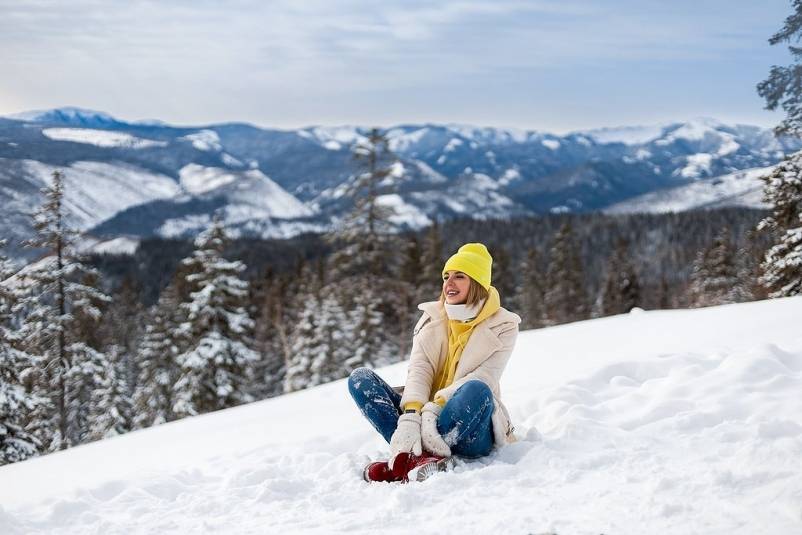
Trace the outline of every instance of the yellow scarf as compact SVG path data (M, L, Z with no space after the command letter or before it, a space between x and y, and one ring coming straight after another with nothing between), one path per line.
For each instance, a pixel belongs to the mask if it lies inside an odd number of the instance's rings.
M454 380L454 375L462 353L470 337L475 326L492 315L500 309L500 297L498 291L491 285L487 300L476 318L467 322L456 320L448 320L448 355L441 368L437 373L433 382L430 398L438 391L452 384ZM433 400L442 405L446 402L440 398Z

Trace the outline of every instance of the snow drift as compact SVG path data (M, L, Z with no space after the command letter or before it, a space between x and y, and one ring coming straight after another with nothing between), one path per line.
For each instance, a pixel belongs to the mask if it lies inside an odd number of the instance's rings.
M458 462L456 470L415 485L367 484L360 479L362 465L386 454L386 446L353 405L342 381L266 401L174 423L0 468L0 533L334 533L458 533L616 533L794 534L802 532L802 353L802 297L693 310L641 312L522 333L501 386L520 440L480 460ZM405 363L379 370L392 383L403 383Z

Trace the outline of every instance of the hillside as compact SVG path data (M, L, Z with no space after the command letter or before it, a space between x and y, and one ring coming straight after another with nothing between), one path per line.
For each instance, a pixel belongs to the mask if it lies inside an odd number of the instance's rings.
M363 464L386 454L387 448L354 407L342 381L253 404L174 423L0 468L0 533L344 533L480 533L641 534L646 533L793 534L802 532L802 396L802 330L802 297L701 309L634 313L522 333L501 385L520 441L478 461L460 461L455 471L410 485L366 484L359 478ZM379 370L392 383L403 383L405 363Z

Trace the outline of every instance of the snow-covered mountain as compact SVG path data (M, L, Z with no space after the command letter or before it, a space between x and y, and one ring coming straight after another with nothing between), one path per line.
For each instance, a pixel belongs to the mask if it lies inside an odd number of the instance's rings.
M351 402L343 381L114 438L0 468L0 534L238 533L506 533L617 534L672 533L716 535L795 534L802 532L802 396L802 332L798 327L802 297L700 309L640 312L521 333L502 382L503 395L516 427L517 442L476 461L459 460L455 471L409 485L362 482L363 464L387 455L387 446ZM392 384L403 383L406 363L378 370Z
M726 206L740 206L760 208L768 208L763 199L763 182L760 178L771 173L775 166L743 170L719 176L701 179L691 183L644 194L615 204L605 209L606 213L653 213L678 212L694 208L712 208Z
M98 111L63 108L0 118L0 202L6 215L0 223L0 232L17 242L31 234L27 214L39 201L39 192L53 169L64 169L71 194L69 217L76 226L107 238L192 235L205 226L214 212L221 212L230 226L240 233L270 237L325 229L348 209L349 200L342 194L358 169L350 152L353 144L365 139L368 129L354 126L312 127L296 130L268 130L245 124L224 124L177 128L157 121L127 122ZM453 125L400 125L389 129L390 145L400 158L388 182L383 202L397 207L396 225L417 228L433 220L461 216L484 218L551 212L581 212L606 209L645 195L701 182L710 183L741 171L769 167L802 146L799 140L774 138L769 130L743 125L725 125L709 118L654 126L599 129L558 136L541 132ZM691 194L683 207L698 205Z

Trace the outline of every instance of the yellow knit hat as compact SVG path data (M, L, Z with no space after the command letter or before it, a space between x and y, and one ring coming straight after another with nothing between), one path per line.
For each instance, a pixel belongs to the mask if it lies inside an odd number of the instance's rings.
M491 282L492 258L485 245L478 243L468 243L459 248L458 252L448 259L443 269L443 276L448 270L460 271L466 274L483 286L487 291L490 288Z

